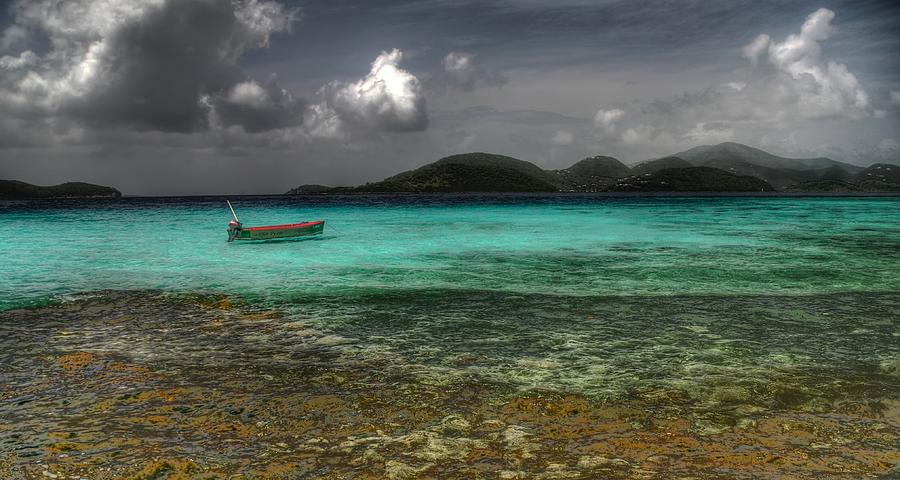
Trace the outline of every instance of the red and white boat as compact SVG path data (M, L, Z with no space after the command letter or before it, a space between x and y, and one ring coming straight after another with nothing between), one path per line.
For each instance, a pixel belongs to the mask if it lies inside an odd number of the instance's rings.
M241 240L266 240L305 236L318 235L323 233L325 222L322 220L270 226L244 227L238 218L230 202L226 200L235 218L228 223L228 241Z

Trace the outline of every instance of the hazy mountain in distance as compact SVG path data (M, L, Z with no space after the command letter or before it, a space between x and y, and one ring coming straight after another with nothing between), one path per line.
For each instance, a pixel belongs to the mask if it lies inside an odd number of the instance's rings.
M693 164L677 156L670 156L654 160L650 160L638 163L631 168L632 173L639 175L658 172L657 171L669 168L688 168L694 166Z
M759 149L732 142L700 146L672 155L683 159L695 166L705 166L717 168L737 174L755 176L763 179L780 189L803 182L818 180L836 180L847 181L864 168L823 157L798 159L781 157Z
M824 157L808 158L790 158L778 156L757 148L733 142L726 142L715 145L708 145L698 146L673 155L683 159L694 165L701 166L712 166L721 169L720 165L726 165L730 163L745 162L769 168L782 168L798 170L821 169L836 166L855 173L864 168Z

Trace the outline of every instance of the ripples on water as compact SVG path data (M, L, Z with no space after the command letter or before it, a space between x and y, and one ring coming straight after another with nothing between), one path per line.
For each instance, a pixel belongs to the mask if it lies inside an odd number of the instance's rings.
M219 198L98 200L60 204L45 202L11 204L1 210L3 237L16 239L0 244L7 273L0 289L0 306L35 305L71 293L114 288L232 294L258 306L279 308L324 329L357 340L364 352L400 355L408 362L423 365L443 378L473 375L525 388L552 388L605 396L655 385L682 388L703 395L718 379L739 378L749 391L758 390L777 376L798 379L878 371L879 365L897 363L897 306L891 293L900 292L900 201L896 198L766 198L692 197L630 198L575 196L376 196L372 197L242 198L234 202L247 225L325 218L327 235L312 240L245 244L224 243L223 227L230 214Z
M220 199L137 199L60 203L11 203L0 208L0 244L5 270L0 289L0 323L7 387L34 388L46 365L35 359L76 351L97 352L149 366L189 387L239 378L251 393L261 371L288 369L285 388L326 371L356 378L360 385L427 385L450 392L463 388L501 399L530 392L574 393L597 402L632 402L660 395L698 415L732 415L736 405L801 412L828 412L840 403L896 401L900 390L900 259L900 199L886 198L620 198L574 196L241 198L233 202L246 225L326 219L326 235L311 240L227 245L224 228L230 215ZM226 295L242 305L232 317L199 313L190 299L197 293ZM61 303L61 307L38 310L11 309ZM27 402L15 415L30 415Z
M208 291L250 296L277 304L293 294L369 288L386 290L432 288L573 296L715 294L811 294L851 291L898 291L900 284L895 253L900 249L900 198L875 198L622 198L571 196L446 197L408 196L404 197L274 197L234 199L242 220L249 225L284 223L308 219L326 219L326 235L312 240L248 244L226 243L224 229L230 215L222 199L135 199L75 202L71 204L23 203L0 206L0 249L6 273L0 286L0 308L41 304L59 295L102 289L158 289L187 292Z

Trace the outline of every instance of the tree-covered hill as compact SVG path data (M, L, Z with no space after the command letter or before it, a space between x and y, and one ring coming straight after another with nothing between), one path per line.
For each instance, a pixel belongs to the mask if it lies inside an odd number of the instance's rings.
M100 197L120 197L121 193L115 188L80 182L70 182L52 186L39 186L15 180L0 180L0 198L13 199L46 198Z
M710 167L691 167L687 168L673 168L665 169L649 174L632 176L622 179L611 187L611 191L624 192L771 192L775 189L766 182L756 177L737 175L718 169Z

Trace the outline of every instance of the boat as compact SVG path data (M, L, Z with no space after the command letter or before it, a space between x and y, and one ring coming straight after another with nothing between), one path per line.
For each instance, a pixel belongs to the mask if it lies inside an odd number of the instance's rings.
M325 222L322 220L279 225L250 227L244 227L238 218L230 202L226 200L234 218L228 224L228 242L236 240L267 240L306 236L317 235L324 233L324 226Z

